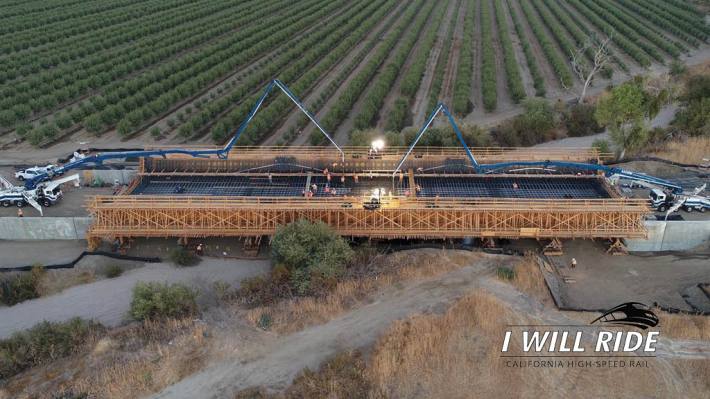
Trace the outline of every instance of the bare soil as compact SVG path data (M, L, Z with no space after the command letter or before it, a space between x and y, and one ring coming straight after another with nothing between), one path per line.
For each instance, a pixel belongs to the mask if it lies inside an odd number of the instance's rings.
M529 42L531 47L545 80L546 85L547 97L556 97L564 94L561 87L559 79L552 68L547 59L522 10L522 9L517 1L509 1L510 6L515 8L515 11L525 32L526 37L525 38Z
M521 38L517 35L509 8L507 7L503 7L509 29L509 34L515 53L517 64L519 68L522 81L526 91L526 95L530 97L534 97L536 92L533 80L521 43ZM523 38L523 40L527 40L527 38Z
M428 114L431 110L426 109L429 103L429 99L431 88L435 75L435 70L444 46L450 46L452 43L445 43L447 30L454 21L452 21L455 9L457 4L457 0L452 2L451 6L447 9L447 13L441 25L437 34L437 39L427 61L427 65L425 69L421 84L417 93L415 96L414 103L411 109L412 118L414 126L419 126L423 124Z
M189 398L198 396L208 398L229 397L237 391L252 387L262 387L277 391L286 388L303 368L315 369L325 360L343 351L370 348L382 335L391 333L393 323L397 326L407 325L407 321L397 322L419 314L446 314L442 316L418 316L423 317L443 317L447 321L450 304L471 294L490 296L507 308L517 320L538 324L568 325L587 324L587 319L595 314L582 314L561 312L497 279L494 275L496 267L511 267L519 258L500 256L487 256L474 264L427 280L405 284L377 294L371 303L323 324L268 341L262 341L263 346L250 350L243 349L230 360L214 364L168 388L154 397L163 398ZM501 385L497 380L502 363L497 351L501 314L491 315L489 310L480 309L481 317L470 331L466 331L466 343L477 342L474 346L469 345L453 347L454 352L466 351L468 362L487 365L488 372L482 372L475 378L455 378L457 385L468 386L479 378L490 379L492 385ZM707 361L710 357L710 342L677 339L661 336L657 349L657 358L650 371L661 378L663 392L683 394L687 389L674 362ZM549 387L555 384L557 397L563 397L573 391L576 384L584 382L584 386L593 387L601 393L609 389L617 393L625 393L623 388L612 388L597 383L593 373L590 381L578 370L559 372L543 370L518 388L528 392L550 392ZM441 380L428 378L425 374L420 377L423 385L416 397L428 397L426 389L432 388L449 392L451 386ZM589 343L594 336L583 330L584 341ZM421 358L419 370L430 366ZM412 338L427 341L426 337L415 334ZM463 367L458 370L467 375L470 369ZM406 356L410 352L398 350L399 356ZM416 378L416 374L407 374L407 378ZM475 353L471 353L471 348L479 348ZM488 333L480 336L481 330Z
M606 309L627 301L638 301L649 305L656 303L664 307L670 307L687 311L693 310L683 297L687 290L703 282L710 282L710 275L707 270L708 250L702 250L696 253L691 252L680 254L643 254L623 256L615 256L605 253L605 244L577 240L565 242L564 255L560 257L550 257L561 273L574 279L575 283L565 283L560 281L560 293L565 306L589 310ZM573 269L569 267L572 257L578 261L577 266ZM707 304L710 308L710 300L706 299Z
M440 26L432 26L433 21L436 10L432 10L425 25L423 30L419 34L419 38L410 51L405 62L400 69L400 71L384 101L377 119L376 128L384 130L388 115L394 105L395 100L401 96L401 84L404 76L406 75L415 59L422 45L423 39L427 34L430 29L435 29L441 32L441 28L446 25L442 22ZM454 4L454 0L449 2Z
M284 389L304 367L315 368L324 360L343 350L371 346L392 322L418 313L439 312L445 310L450 302L479 286L480 277L490 273L495 264L513 262L514 258L488 256L475 264L438 277L404 285L378 294L371 303L326 323L278 339L261 350L251 354L248 358L239 358L212 366L166 389L154 397L165 398L191 398L195 397L218 398L230 396L237 390L255 386L264 386L274 389Z
M477 115L480 117L483 113L482 78L482 47L483 47L481 35L482 31L481 22L481 2L486 0L477 0L475 3L476 9L474 19L474 27L475 31L474 35L472 52L473 60L472 64L473 68L471 91L469 95L471 101L473 105L472 111L467 116Z
M441 100L447 104L452 104L454 88L454 84L456 77L461 47L464 43L463 37L464 25L464 21L468 6L467 1L462 1L459 10L455 29L453 35L451 47L449 54L449 59L444 73L444 77L441 94Z

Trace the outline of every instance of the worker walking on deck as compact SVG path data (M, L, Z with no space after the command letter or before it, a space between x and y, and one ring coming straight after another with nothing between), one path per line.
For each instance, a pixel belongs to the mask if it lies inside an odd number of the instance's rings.
M24 215L23 210L20 208L18 208L17 215L18 217L22 218Z
M577 262L575 258L572 258L571 261L571 268L575 268L577 264Z

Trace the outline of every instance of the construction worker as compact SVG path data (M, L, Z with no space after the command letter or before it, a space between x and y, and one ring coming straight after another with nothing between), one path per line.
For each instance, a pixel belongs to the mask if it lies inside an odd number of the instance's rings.
M517 182L513 182L513 189L517 189L516 190L518 189L518 185Z
M18 208L17 215L18 217L22 218L24 215L23 210L20 208Z
M201 243L199 243L196 248L196 251L195 251L198 256L202 256L204 252L203 248L203 244Z
M271 172L268 175L269 184L273 184L273 176Z
M571 261L571 268L575 268L577 264L577 262L575 258L572 258Z

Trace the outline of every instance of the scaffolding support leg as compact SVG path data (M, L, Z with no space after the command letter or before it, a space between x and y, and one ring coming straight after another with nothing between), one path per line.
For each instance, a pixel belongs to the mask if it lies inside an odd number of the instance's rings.
M87 241L88 251L92 251L90 252L96 251L99 247L102 241L100 237L92 236L87 236Z
M617 238L614 241L609 247L607 251L607 253L611 254L612 255L628 255L628 250L622 240Z
M553 238L543 249L543 254L550 256L563 256L563 246L561 241L557 238Z

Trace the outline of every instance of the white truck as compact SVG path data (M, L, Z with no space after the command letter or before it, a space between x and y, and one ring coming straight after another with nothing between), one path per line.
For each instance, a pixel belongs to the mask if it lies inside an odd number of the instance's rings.
M79 181L79 176L77 174L40 184L36 188L28 190L23 187L13 185L0 176L0 204L4 207L14 206L19 207L23 207L29 204L37 209L42 213L41 206L49 207L57 203L62 197L61 184L72 181Z
M699 195L703 190L705 186L700 189L696 189L694 193L690 195L680 194L676 195L668 193L656 188L652 189L649 194L649 198L651 202L651 206L660 212L665 212L672 209L674 211L681 208L687 212L691 212L695 211L704 212L710 208L710 198Z
M36 166L20 170L15 173L15 178L22 181L33 178L38 175L44 173L49 173L53 171L56 167L56 165L50 164L45 166Z

